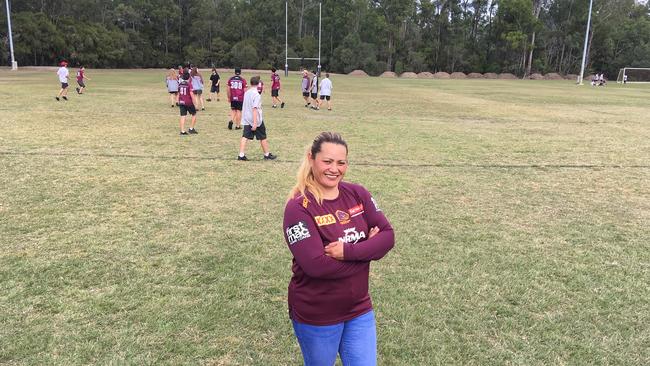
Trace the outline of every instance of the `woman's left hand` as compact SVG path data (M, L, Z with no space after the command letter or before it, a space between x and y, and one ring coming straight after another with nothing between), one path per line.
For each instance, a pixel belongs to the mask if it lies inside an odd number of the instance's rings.
M341 241L337 241L329 244L324 248L325 252L325 256L326 255L334 259L341 260L345 259L344 258L344 243Z

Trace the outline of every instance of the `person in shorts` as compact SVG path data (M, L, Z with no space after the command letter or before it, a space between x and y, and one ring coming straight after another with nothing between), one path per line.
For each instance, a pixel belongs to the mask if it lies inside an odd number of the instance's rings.
M83 92L86 86L84 80L92 80L86 76L85 73L85 68L82 64L77 72L76 79L79 86L76 89L77 93L79 94L83 94Z
M178 81L176 70L172 68L170 68L167 75L165 80L170 99L170 103L172 108L178 103L178 97L179 79Z
M195 101L194 103L198 108L199 102L201 106L201 110L205 110L204 103L204 98L202 94L204 83L203 78L199 71L198 71L197 67L192 67L190 74L193 94Z
M245 154L246 147L248 140L252 140L255 138L259 141L264 155L264 160L273 160L277 157L270 152L266 134L266 130L263 118L262 103L262 98L257 89L260 80L260 76L253 76L250 80L251 87L245 92L242 109L242 124L244 128L242 137L240 141L240 146L238 160L243 161L248 160Z
M193 102L192 91L192 86L189 73L185 72L182 77L180 83L179 81L178 93L180 117L180 135L198 134L195 128L196 122L196 109ZM188 113L192 116L189 130L185 132L185 120Z
M235 129L241 129L242 109L244 97L247 85L245 79L241 77L241 70L238 66L235 70L235 75L230 78L227 83L227 93L228 99L231 105L231 118L227 125L228 129L232 129L234 121Z
M331 110L331 101L330 103L332 88L332 84L330 79L329 78L329 73L325 73L325 78L321 80L320 85L320 98L318 102L318 106L317 109L320 109L321 105L322 105L324 100L328 101L327 102L328 110L332 111Z
M309 107L310 106L310 102L309 98L310 94L310 79L308 71L305 69L303 69L302 74L303 76L301 85L302 95L305 101L306 102L305 107Z
M67 101L68 84L68 80L69 72L67 68L68 63L65 60L60 62L60 67L57 71L58 78L61 84L61 88L58 94L55 98L58 102L62 98Z
M318 75L315 69L312 73L310 84L310 100L311 108L313 109L317 109L318 107Z
M220 102L220 77L216 69L217 68L212 68L212 73L210 77L211 84L211 88L210 91L211 95L206 99L209 103L213 98L213 97L216 92L216 100Z
M272 83L271 89L272 103L272 108L276 108L278 103L279 105L280 103L280 108L284 108L285 103L279 98L279 91L281 87L280 82L280 78L278 74L277 75L276 70L277 69L273 68L271 69L272 73L271 77Z

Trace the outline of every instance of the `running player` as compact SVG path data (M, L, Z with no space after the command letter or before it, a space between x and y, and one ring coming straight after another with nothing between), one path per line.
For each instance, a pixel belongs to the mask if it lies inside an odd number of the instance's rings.
M190 74L186 71L182 77L181 81L179 83L179 99L180 121L180 135L196 134L198 133L195 128L196 120L196 109L193 103L192 92L192 85L190 81ZM187 113L192 115L190 127L188 131L185 131L185 121Z
M227 91L228 99L231 105L231 118L228 124L228 129L232 129L234 121L236 128L234 129L241 129L242 106L247 85L246 80L241 77L241 70L238 66L235 70L235 75L228 80L227 87Z
M67 68L68 63L65 60L60 62L60 67L57 72L58 77L61 84L61 90L55 98L58 102L60 99L60 97L67 101L68 81L69 72Z
M280 78L278 74L277 75L276 70L277 69L273 68L271 69L272 73L271 77L272 83L271 89L272 103L272 108L276 108L279 101L279 103L281 108L284 108L285 103L279 98L280 82Z
M79 86L79 87L75 88L78 94L83 94L83 89L84 91L85 87L84 79L88 80L92 80L91 79L85 76L85 68L82 64L82 66L80 66L76 76L77 82Z

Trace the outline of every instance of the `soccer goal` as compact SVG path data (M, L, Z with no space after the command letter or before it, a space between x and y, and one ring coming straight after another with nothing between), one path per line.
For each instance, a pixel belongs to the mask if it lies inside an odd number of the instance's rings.
M617 79L617 83L650 83L650 68L620 68Z

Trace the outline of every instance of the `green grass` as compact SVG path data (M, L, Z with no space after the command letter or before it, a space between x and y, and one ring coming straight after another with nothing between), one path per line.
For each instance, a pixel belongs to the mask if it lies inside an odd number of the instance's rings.
M291 258L282 238L281 224L285 198L306 145L321 130L341 131L351 147L348 180L363 184L373 193L396 230L396 248L371 269L371 290L378 319L379 361L381 365L648 365L650 359L650 88L643 85L579 87L568 81L412 80L332 76L334 112L304 109L296 75L283 79L285 109L271 109L269 93L263 97L269 142L279 161L262 162L259 145L249 144L249 163L235 162L240 134L226 129L227 103L211 102L198 118L199 136L178 137L178 110L168 107L162 71L90 70L87 95L70 94L70 102L55 102L58 85L55 71L0 71L0 94L3 100L0 127L0 364L149 364L286 365L302 362L287 315L286 294Z

